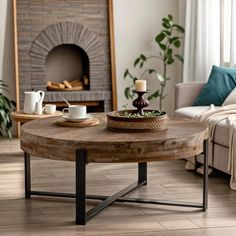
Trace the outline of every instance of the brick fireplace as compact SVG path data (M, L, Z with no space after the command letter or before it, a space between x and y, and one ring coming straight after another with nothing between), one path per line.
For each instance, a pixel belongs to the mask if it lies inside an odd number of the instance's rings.
M89 106L99 106L99 111L109 111L112 107L111 76L110 49L108 2L107 0L40 0L17 0L17 19L18 41L19 67L19 78L20 100L21 108L24 100L24 91L35 90L44 90L46 94L44 101L46 103L52 103L63 104L62 96L74 104L86 103ZM55 83L78 81L83 84L82 89L69 91L48 91L47 86L48 81ZM84 84L84 78L87 78L87 84Z
M73 89L77 87L77 90L90 90L90 61L88 55L85 51L75 44L63 44L53 48L49 53L46 59L45 73L45 77L44 86L46 81L47 85L47 90L57 90L59 86L59 88L63 88L67 89L63 81L68 81L72 86L73 84ZM82 87L78 89L78 85L82 85Z

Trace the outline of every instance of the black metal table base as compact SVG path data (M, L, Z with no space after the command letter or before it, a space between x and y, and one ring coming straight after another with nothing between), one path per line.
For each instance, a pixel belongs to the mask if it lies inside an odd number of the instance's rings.
M208 205L208 199L207 195L208 189L208 169L207 146L207 141L204 141L204 166L203 189L203 202L198 204L198 203L185 202L169 201L160 201L152 199L132 198L124 197L129 193L141 186L147 184L147 163L138 163L138 180L132 184L111 196L86 195L86 158L87 154L86 150L78 150L76 153L76 194L68 193L47 192L41 191L31 191L31 180L30 159L30 155L26 152L24 156L25 158L25 197L28 198L35 195L40 196L61 197L68 198L76 198L76 224L85 225L87 221L107 207L115 202L127 202L131 203L154 204L165 205L185 207L199 208L206 212ZM101 200L103 201L87 212L86 211L86 199Z

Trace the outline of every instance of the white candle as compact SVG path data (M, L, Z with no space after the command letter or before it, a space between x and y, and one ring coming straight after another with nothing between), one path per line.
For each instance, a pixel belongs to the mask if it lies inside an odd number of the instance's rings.
M146 80L136 80L135 83L135 90L139 92L145 92L146 90Z

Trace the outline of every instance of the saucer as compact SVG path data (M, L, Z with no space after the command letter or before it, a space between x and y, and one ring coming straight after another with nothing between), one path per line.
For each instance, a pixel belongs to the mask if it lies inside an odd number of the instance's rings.
M87 114L86 117L80 118L72 118L66 115L64 115L61 117L68 121L73 122L80 122L93 118L93 116L89 114Z

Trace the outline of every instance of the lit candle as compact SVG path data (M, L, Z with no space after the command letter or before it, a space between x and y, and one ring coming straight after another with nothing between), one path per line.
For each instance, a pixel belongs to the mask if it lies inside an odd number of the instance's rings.
M136 80L135 83L135 90L139 92L145 92L146 90L146 80Z

